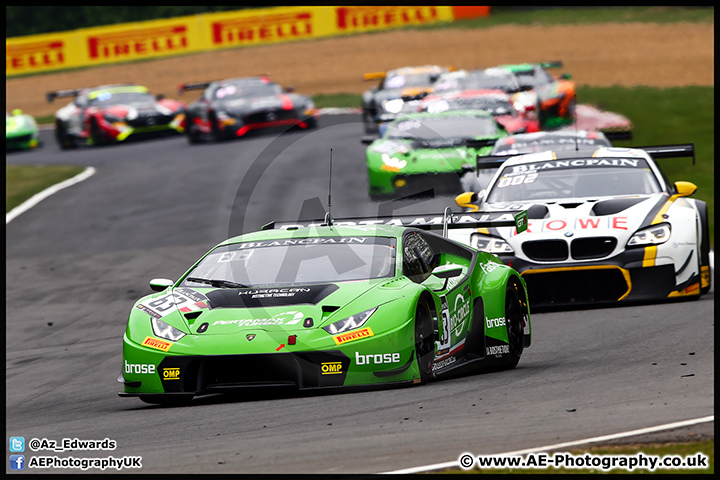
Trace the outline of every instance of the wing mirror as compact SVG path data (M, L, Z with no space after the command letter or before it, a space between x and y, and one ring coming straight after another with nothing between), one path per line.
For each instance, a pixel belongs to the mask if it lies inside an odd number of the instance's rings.
M432 274L439 278L444 279L444 284L441 290L446 290L449 279L461 275L463 270L455 265L441 265L432 270Z
M462 208L467 208L473 211L477 211L478 208L477 205L472 204L478 200L478 194L475 192L465 192L455 197L455 201L458 206Z
M375 136L362 136L361 139L361 143L364 144L368 145L372 143L379 138Z
M163 291L174 284L173 280L161 278L157 278L150 280L149 285L152 291L160 292Z
M697 189L696 185L690 182L682 181L678 181L674 183L678 196L689 196L693 194Z

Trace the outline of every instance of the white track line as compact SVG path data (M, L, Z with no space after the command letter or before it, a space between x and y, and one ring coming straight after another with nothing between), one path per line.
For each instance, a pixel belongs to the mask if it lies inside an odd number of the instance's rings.
M662 425L625 432L575 441L556 444L516 451L494 454L492 455L499 456L523 455L531 453L541 452L582 445L592 443L604 442L616 439L687 426L714 421L714 415L705 417ZM458 460L455 461L416 467L380 473L384 474L406 474L419 473L450 468L460 468Z
M36 194L6 214L6 225L13 219L31 208L46 198L63 189L85 180L97 172L94 167L88 167L82 172L74 177L54 185Z

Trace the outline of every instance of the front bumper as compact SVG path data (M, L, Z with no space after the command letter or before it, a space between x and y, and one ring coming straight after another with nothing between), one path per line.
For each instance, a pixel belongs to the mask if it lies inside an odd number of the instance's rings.
M256 387L287 387L301 390L308 389L410 382L419 377L414 355L413 321L408 321L398 329L379 335L372 334L336 345L326 337L324 347L312 350L303 337L314 337L317 332L309 331L299 335L297 345L279 345L277 349L235 354L251 347L242 335L235 340L228 336L224 345L236 345L230 350L223 346L201 349L207 351L223 352L221 354L194 355L200 348L173 344L165 351L135 343L125 335L123 342L123 373L117 380L124 385L124 391L118 394L123 397L161 394L178 395L202 395L240 390ZM267 335L257 331L259 337Z
M665 299L675 297L700 295L700 275L694 275L681 284L677 284L674 263L643 266L644 248L624 252L617 256L600 262L576 263L556 263L540 264L522 259L512 255L499 255L500 259L517 270L526 282L530 305L534 307L575 305L580 304L630 302Z
M31 133L17 135L11 134L6 136L6 150L21 150L34 148L38 146L38 137L37 132Z
M460 172L449 172L406 174L382 170L370 173L369 192L371 197L391 196L402 197L417 195L432 189L435 195L456 194L462 193L463 189L460 180Z

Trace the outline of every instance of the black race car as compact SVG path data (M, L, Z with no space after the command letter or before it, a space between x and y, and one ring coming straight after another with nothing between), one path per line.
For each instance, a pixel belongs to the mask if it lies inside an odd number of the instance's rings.
M317 110L310 97L293 93L292 88L283 88L266 76L256 77L243 77L211 82L187 83L179 86L179 92L196 89L205 89L199 99L189 104L186 113L186 128L185 132L190 143L196 143L204 139L218 141L243 136L252 130L274 127L286 127L295 126L305 129L317 126Z
M363 78L367 80L381 80L378 85L364 92L362 96L362 115L366 133L382 133L380 127L393 120L401 114L417 112L420 100L433 91L433 83L444 73L450 72L451 68L434 65L419 66L398 68L384 72L366 73Z

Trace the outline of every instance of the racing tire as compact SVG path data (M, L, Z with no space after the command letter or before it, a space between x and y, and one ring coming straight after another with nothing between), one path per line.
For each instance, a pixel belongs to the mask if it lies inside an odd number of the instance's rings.
M306 128L309 129L313 129L317 128L317 119L314 117L308 117L305 121L305 122L307 126Z
M90 120L90 136L92 140L92 145L96 146L100 146L105 145L108 143L106 138L99 126L96 120L94 118Z
M515 368L518 364L524 348L524 328L528 321L527 314L527 304L524 300L524 295L521 289L520 283L517 279L511 278L508 283L506 290L505 305L505 315L509 349L509 356L510 360L504 367L510 369Z
M64 126L57 120L55 123L55 135L57 142L61 149L65 150L77 148L77 144L72 136L68 134Z
M172 407L173 406L184 406L190 404L190 403L194 395L141 395L139 398L142 402L150 404Z
M226 139L225 135L223 131L220 127L217 117L214 111L211 111L208 116L209 121L211 126L211 136L214 142L220 142Z
M376 134L380 131L377 126L374 122L371 114L369 110L363 108L362 119L364 124L365 134Z
M432 365L435 354L435 337L432 313L426 300L421 298L416 309L414 331L415 329L415 352L421 383L429 381L432 377Z
M200 131L199 133L192 117L188 114L185 121L186 125L185 133L189 143L192 144L197 144L201 142L200 135Z
M697 202L697 206L700 218L701 226L701 238L700 259L700 274L702 267L706 266L711 269L710 260L709 225L708 221L707 206L705 202ZM709 275L708 283L707 287L703 287L701 282L701 296L709 292L711 288L712 274Z

